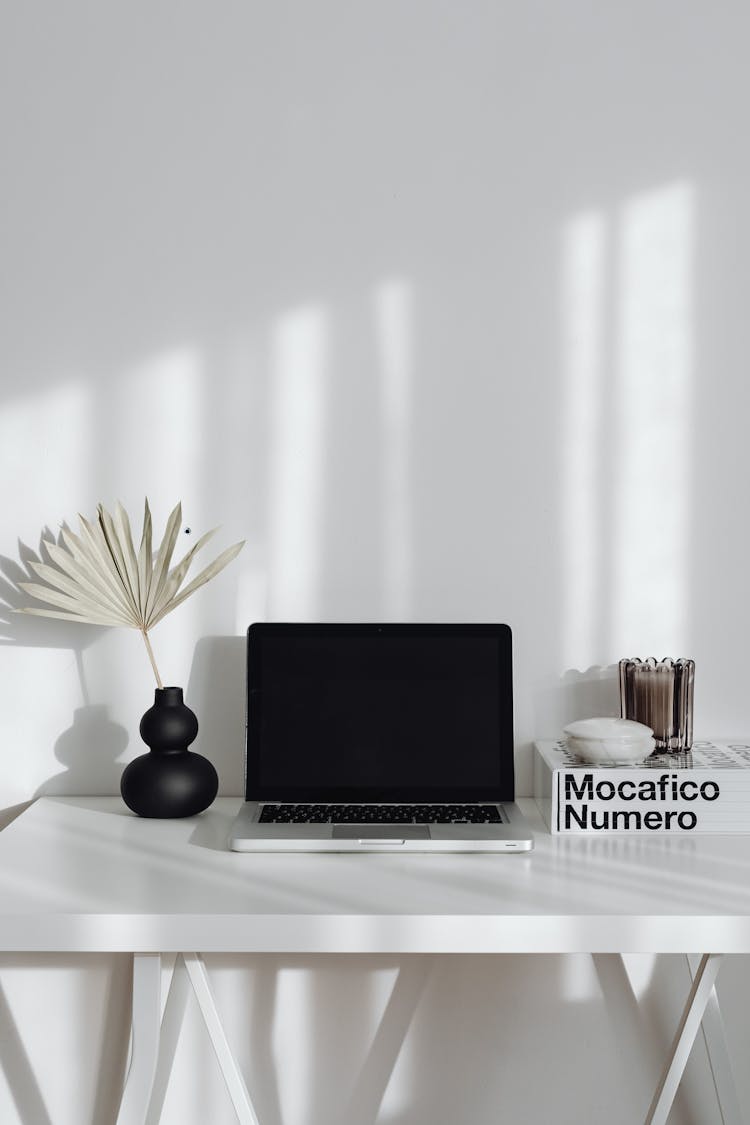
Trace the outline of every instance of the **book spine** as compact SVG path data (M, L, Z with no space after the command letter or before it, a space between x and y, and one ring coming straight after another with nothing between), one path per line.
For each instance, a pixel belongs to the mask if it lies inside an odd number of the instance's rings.
M578 768L562 767L553 770L549 825L552 832L564 834L669 834L750 833L750 772L742 769L688 771Z

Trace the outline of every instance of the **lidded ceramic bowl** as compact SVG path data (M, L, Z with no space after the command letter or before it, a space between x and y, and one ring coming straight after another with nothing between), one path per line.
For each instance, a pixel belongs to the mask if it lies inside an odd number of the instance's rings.
M563 728L569 752L581 761L592 764L637 764L642 762L654 752L655 742L652 729L644 724L623 718L602 717L579 720Z

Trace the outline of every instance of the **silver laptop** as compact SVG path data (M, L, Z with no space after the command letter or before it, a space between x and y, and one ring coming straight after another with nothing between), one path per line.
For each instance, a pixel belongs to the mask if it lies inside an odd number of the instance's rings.
M231 830L229 845L235 851L521 852L533 848L533 836L514 802L513 713L511 629L506 625L304 624L252 624L247 639L246 800Z

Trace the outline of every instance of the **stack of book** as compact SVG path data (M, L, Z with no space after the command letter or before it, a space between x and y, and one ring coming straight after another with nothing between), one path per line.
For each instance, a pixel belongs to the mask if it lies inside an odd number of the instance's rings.
M750 833L750 743L699 741L687 753L654 755L641 765L590 765L571 757L564 741L535 742L534 795L545 822L553 833L598 835L616 833L665 834Z

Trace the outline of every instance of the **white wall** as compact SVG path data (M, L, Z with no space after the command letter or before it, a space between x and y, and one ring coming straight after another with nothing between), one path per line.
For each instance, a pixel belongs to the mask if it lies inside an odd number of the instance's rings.
M234 566L154 632L164 678L184 685L202 723L198 746L216 761L225 794L241 790L242 632L251 618L504 620L515 628L518 792L530 792L530 742L572 718L618 706L610 668L622 655L691 655L696 661L696 734L748 735L745 675L747 521L745 511L749 262L746 13L743 3L379 2L83 5L6 6L0 35L1 217L0 449L3 457L0 596L18 605L14 584L44 531L119 497L134 512L148 492L159 524L179 497L194 535L220 522L224 545L245 536L249 544ZM498 965L490 987L482 959L436 961L379 1114L369 1044L399 966L333 958L323 966L256 958L248 975L230 961L215 967L260 1093L264 1125L331 1122L353 1088L362 1098L342 1125L495 1121L497 1098L515 1119L549 1120L551 1089L562 1090L570 1114L632 1123L647 1103L684 965L632 964L630 982L651 1024L653 1059L633 1030L619 1051L604 975L625 983L611 963L518 960ZM11 812L41 792L116 792L122 764L141 750L136 726L153 689L138 635L72 628L6 613L0 623L0 806ZM9 1073L0 1093L3 1122L107 1122L122 1060L126 973L119 959L5 958L0 1023ZM178 1054L184 1099L171 1090L163 1121L222 1121L219 1084L195 1088L201 1032L189 1024ZM718 1120L697 1053L674 1125ZM741 962L725 970L733 1048L739 1055L749 983ZM519 1033L511 1044L492 1000L511 1000ZM34 1008L39 986L50 998L43 1027ZM340 1091L336 1053L344 1057L350 1086ZM583 1040L589 1085L575 1080ZM106 1051L87 1025L106 1029Z

